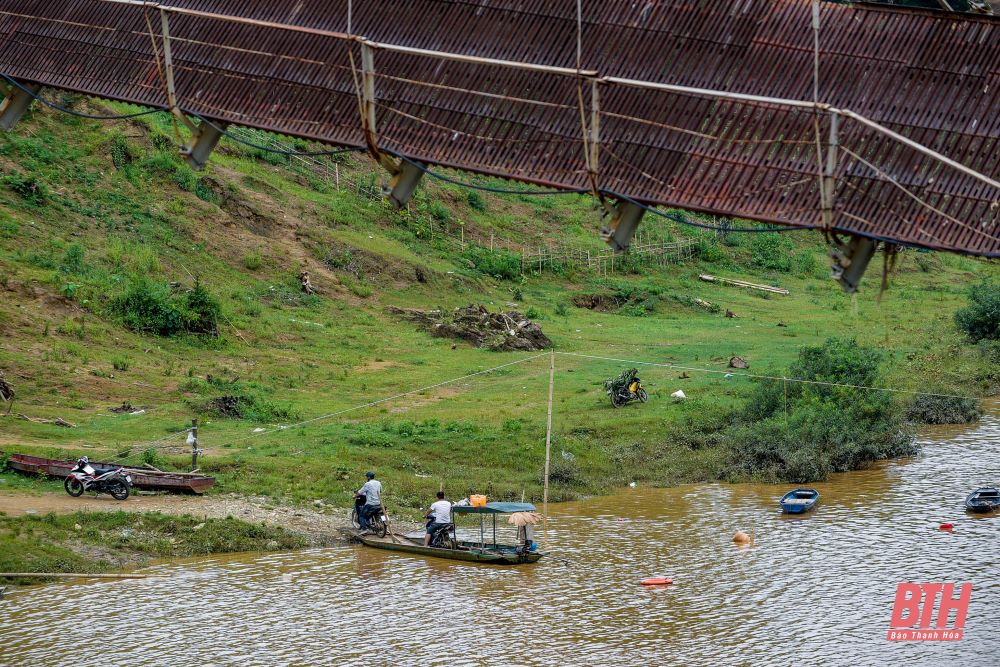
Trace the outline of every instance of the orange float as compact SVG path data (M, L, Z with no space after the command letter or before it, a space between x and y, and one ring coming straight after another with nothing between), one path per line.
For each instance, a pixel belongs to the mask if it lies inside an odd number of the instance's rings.
M654 577L641 580L641 585L648 586L665 585L669 585L673 583L672 579L664 577Z

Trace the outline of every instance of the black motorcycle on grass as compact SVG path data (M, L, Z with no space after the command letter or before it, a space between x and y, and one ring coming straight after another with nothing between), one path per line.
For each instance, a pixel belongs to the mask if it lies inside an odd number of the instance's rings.
M619 408L633 401L639 401L643 403L648 402L648 395L643 387L635 369L630 369L621 373L618 377L607 380L604 384L606 391L614 407Z

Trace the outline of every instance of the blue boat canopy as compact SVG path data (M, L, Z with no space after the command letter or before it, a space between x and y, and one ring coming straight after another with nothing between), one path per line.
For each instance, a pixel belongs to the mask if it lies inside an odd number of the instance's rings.
M536 511L536 507L530 503L502 502L489 502L483 507L475 507L468 505L455 505L451 508L454 513L465 514L510 514L520 512L529 512Z

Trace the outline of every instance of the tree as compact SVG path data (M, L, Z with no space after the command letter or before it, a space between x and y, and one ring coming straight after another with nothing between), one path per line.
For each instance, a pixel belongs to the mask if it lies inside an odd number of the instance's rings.
M730 454L729 476L735 478L756 478L772 481L804 482L826 478L830 473L862 468L877 460L912 454L917 451L912 434L906 428L901 407L890 393L878 390L882 385L883 354L877 350L860 346L852 339L830 338L822 346L804 347L786 373L790 381L763 380L757 386L727 432Z

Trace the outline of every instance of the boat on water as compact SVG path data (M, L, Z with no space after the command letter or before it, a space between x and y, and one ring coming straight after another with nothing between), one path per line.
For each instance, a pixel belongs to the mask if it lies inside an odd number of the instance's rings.
M819 497L819 493L816 489L808 488L797 488L785 494L779 501L784 512L795 514L803 513L811 510L814 508Z
M197 493L202 493L214 485L215 477L194 473L169 472L146 468L125 466L125 470L132 478L132 486L141 489ZM75 465L75 461L68 461L13 453L8 460L8 466L20 472L30 474L45 474L53 477L66 478ZM118 468L118 464L95 462L89 464L96 469Z
M497 516L536 512L535 506L529 503L490 502L480 507L468 505L453 505L452 510L452 537L449 547L438 547L424 546L422 536L402 535L390 531L385 537L353 531L352 537L367 547L453 560L503 565L517 565L538 562L544 555L536 549L523 526L518 529L517 544L504 544L497 541ZM458 539L455 525L457 516L471 515L480 516L480 540ZM486 517L492 518L492 539L487 530Z
M968 511L979 513L983 513L995 511L1000 508L1000 491L995 487L980 487L967 496L965 502L965 506Z

